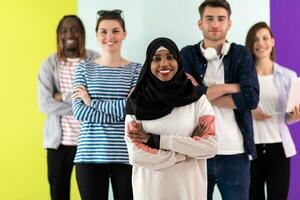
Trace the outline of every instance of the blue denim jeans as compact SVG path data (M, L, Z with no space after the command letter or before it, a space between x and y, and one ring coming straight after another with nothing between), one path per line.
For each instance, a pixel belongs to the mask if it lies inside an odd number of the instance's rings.
M249 196L250 178L250 162L247 154L237 154L235 155L216 155L214 158L208 159L207 163L208 175L208 200L212 200L213 193L215 184L217 184L219 190L221 194L223 200L248 200Z

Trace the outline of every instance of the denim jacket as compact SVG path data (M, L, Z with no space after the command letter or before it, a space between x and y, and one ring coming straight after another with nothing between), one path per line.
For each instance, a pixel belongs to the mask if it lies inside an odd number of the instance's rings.
M231 43L230 49L227 55L225 55L223 60L224 68L224 79L225 83L236 83L240 84L240 92L232 94L232 98L237 108L233 110L237 124L243 136L245 152L249 154L254 160L256 157L256 153L254 140L251 110L257 107L259 99L259 87L256 70L250 53L244 46ZM181 51L182 63L186 72L192 75L200 85L199 90L203 93L207 93L207 86L204 85L203 81L205 74L207 65L207 61L200 51L200 43L184 47Z
M54 53L44 61L39 72L38 77L38 105L41 112L47 114L47 120L46 120L43 132L43 148L57 149L60 145L62 132L61 128L60 119L61 115L72 115L72 101L70 97L61 102L57 101L53 98L53 92L60 92L59 77L59 68L60 64L57 57L55 53ZM87 60L93 60L99 56L96 52L87 50Z

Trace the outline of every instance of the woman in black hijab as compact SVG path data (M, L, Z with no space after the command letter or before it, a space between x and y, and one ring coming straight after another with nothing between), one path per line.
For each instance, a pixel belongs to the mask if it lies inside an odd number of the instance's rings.
M217 139L215 133L214 115L213 110L205 95L201 95L199 90L187 78L182 67L178 49L175 43L171 40L167 38L157 38L151 42L147 49L146 60L143 67L135 89L127 100L126 111L125 128L126 134L125 139L128 150L130 163L133 165L133 173L132 178L134 199L152 200L169 199L175 200L184 199L194 200L207 198L206 191L207 186L206 159L214 156L217 151Z
M186 105L196 101L201 97L199 90L188 80L184 71L182 67L181 62L179 58L179 51L176 45L172 40L165 38L157 38L151 42L147 50L147 55L146 60L144 64L137 83L136 88L127 100L126 111L128 114L132 114L136 116L138 120L143 119L149 120L152 119L156 119L166 115L170 113L174 107L178 107ZM151 71L151 64L155 58L152 58L160 47L164 47L165 49L169 50L170 56L177 62L178 68L176 73L172 79L168 81L162 81L157 78Z

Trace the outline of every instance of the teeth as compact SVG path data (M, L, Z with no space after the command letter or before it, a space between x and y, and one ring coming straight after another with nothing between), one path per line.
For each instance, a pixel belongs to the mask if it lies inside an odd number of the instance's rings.
M170 72L170 70L159 70L159 73L166 74Z
M76 41L74 40L66 40L66 41L68 44L73 43Z

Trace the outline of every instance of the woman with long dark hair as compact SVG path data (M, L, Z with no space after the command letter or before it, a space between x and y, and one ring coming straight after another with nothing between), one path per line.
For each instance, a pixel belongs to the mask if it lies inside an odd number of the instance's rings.
M285 67L281 66L275 62L275 40L272 32L269 26L264 22L259 22L252 26L248 32L246 40L246 45L252 53L255 62L260 88L260 101L258 107L252 111L255 143L257 152L257 158L251 162L251 173L250 196L250 200L262 200L267 198L271 200L286 200L288 196L290 173L290 157L296 154L296 149L288 128L286 123L293 123L300 120L300 116L299 105L294 108L292 112L286 113L287 102L292 80L297 76L295 72ZM264 191L266 184L267 196Z

